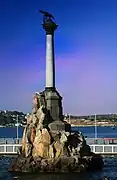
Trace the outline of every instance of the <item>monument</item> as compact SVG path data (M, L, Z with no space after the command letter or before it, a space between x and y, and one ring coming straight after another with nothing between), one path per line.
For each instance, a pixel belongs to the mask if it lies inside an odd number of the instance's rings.
M69 126L63 121L62 106L62 98L56 89L55 84L55 73L54 50L54 32L57 28L56 24L53 20L53 16L49 13L41 10L40 12L43 13L43 27L46 33L46 86L44 91L39 93L39 92L35 93L33 99L33 108L31 113L27 117L27 122L24 130L21 144L21 148L18 150L18 154L17 158L13 161L11 166L9 169L10 172L58 172L75 172L99 170L103 169L103 162L102 157L91 152L90 146L87 144L85 139L81 132L71 133Z
M50 112L50 116L52 117L52 121L53 121L49 126L52 131L63 130L70 130L70 125L67 124L63 122L63 117L62 102L62 98L56 88L55 81L55 63L54 46L54 33L58 26L53 20L54 19L53 15L47 12L40 10L40 14L41 12L43 15L43 29L45 30L46 34L46 84L44 93L45 97L46 106L49 112Z

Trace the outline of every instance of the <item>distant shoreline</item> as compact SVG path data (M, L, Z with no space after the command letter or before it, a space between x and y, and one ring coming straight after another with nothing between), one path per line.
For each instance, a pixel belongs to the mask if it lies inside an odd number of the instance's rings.
M85 125L81 124L82 125L77 125L71 124L71 127L91 127L96 125L94 124L90 125L89 123L89 125ZM111 124L99 125L99 124L95 126L100 127L116 127L117 125Z

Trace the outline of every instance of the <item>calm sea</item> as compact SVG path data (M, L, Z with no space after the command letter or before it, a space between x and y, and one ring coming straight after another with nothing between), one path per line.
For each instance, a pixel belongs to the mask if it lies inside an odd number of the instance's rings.
M109 180L117 180L117 156L108 156L104 157L104 167L103 171L94 173L78 174L63 174L65 175L59 174L18 174L12 174L7 171L9 170L7 170L13 158L14 157L4 157L0 156L0 180L13 180L11 179L18 180L56 180L80 180L103 180L104 176L110 177L109 178ZM117 128L116 126L114 130L112 127L97 127L97 133L98 137L117 137ZM16 128L0 128L0 138L16 138L16 134L17 134ZM85 136L90 137L94 137L95 129L94 127L78 127L77 130L81 131ZM24 128L19 128L18 133L20 138L22 137L23 129ZM76 129L77 128L73 129L76 130Z
M117 137L117 127L97 127L97 137L101 138L102 136L102 138L105 137ZM17 134L17 130L14 126L14 128L0 128L0 138L16 138ZM72 127L72 130L75 131L80 131L82 132L84 136L86 136L90 138L94 138L95 136L95 127L93 126L91 127ZM23 128L19 127L21 128L18 128L18 134L19 138L21 138L23 133Z

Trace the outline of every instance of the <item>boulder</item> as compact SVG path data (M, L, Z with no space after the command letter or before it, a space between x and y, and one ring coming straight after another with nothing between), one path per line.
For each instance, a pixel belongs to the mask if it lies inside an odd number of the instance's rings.
M42 143L46 145L50 145L51 143L51 138L50 134L47 129L43 128L45 129L39 130L37 131L36 134L34 142L33 146L34 145L35 146L40 143Z
M33 145L34 149L33 147L33 153L32 153L35 158L35 156L37 157L39 156L45 158L49 158L49 152L51 141L51 137L47 129L43 128L45 129L39 130L36 134L35 139Z
M67 142L67 137L65 133L62 133L60 139L60 143L63 144L66 142Z
M40 124L43 124L44 119L45 119L44 106L42 105L37 111L36 116L38 119Z
M38 145L33 148L32 155L34 157L40 157L45 158L49 158L49 146L44 144L45 143L39 143Z
M49 159L53 159L55 155L54 152L54 148L52 144L50 145L49 146Z
M42 130L42 142L46 145L50 145L51 143L51 138L50 134L46 128L45 128L43 129Z
M81 157L86 156L90 156L91 152L91 150L90 146L86 144L87 145L84 145L80 147L80 152L79 150Z
M57 158L63 155L63 144L60 143L60 141L56 141L54 144L55 152L55 158Z

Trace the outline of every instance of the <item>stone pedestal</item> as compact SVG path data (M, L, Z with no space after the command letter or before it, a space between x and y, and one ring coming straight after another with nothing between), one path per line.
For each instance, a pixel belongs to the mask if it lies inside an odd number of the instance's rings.
M55 88L46 88L45 91L45 96L46 106L49 111L53 121L58 121L63 119L62 112L62 98L58 92Z
M64 122L63 121L62 102L62 98L58 92L55 88L46 88L44 94L45 92L45 98L46 106L50 115L52 119L52 123L49 124L49 127L51 131L65 131L69 129L70 130L70 125L68 129L68 127L66 123Z

